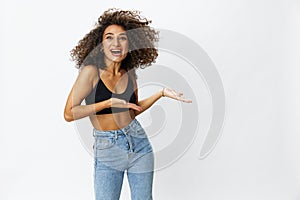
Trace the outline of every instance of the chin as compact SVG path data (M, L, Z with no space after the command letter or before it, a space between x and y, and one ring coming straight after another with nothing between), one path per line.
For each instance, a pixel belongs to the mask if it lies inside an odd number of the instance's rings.
M117 63L121 62L126 58L116 58L111 60L114 62L118 62Z
M117 62L118 63L123 61L126 57L126 54L125 56L119 57L110 57L112 56L107 57L108 60L112 62Z

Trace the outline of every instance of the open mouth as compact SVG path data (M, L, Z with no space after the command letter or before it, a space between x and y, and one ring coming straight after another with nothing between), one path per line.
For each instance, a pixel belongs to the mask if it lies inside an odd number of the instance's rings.
M122 55L122 51L119 49L112 49L111 52L113 56L121 56Z

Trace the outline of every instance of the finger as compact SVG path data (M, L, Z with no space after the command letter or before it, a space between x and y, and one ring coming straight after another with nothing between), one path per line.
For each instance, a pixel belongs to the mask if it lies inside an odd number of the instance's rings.
M182 96L183 97L177 98L177 100L187 103L192 103L192 100L188 99L187 99Z
M143 108L137 105L132 103L128 103L127 106L130 108L134 109L138 111L141 111L142 109Z
M188 99L182 99L183 102L188 103L192 103L192 100Z

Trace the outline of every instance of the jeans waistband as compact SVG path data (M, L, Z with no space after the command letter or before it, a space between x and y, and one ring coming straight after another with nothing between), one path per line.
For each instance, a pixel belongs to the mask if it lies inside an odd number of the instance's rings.
M114 130L100 130L93 128L93 134L94 138L96 136L101 136L111 134L113 135L118 134L122 134L126 133L125 134L131 129L135 126L140 126L140 124L136 118L134 118L127 126L120 129Z

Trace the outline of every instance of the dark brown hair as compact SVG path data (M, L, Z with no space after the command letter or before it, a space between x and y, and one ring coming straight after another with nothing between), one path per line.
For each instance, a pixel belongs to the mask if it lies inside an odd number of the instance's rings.
M104 58L104 54L101 50L102 42L102 36L104 32L107 27L114 24L122 26L125 30L128 38L129 46L129 51L126 57L121 64L121 68L127 70L134 69L139 67L143 68L150 65L154 62L158 55L157 49L155 48L155 44L158 40L158 31L156 31L148 25L152 21L141 17L139 11L133 10L135 11L120 10L115 8L111 8L106 11L99 17L94 29L93 29L87 34L78 43L78 45L71 50L71 56L73 61L76 61L76 67L79 68L86 65L93 65L99 68L105 68Z

